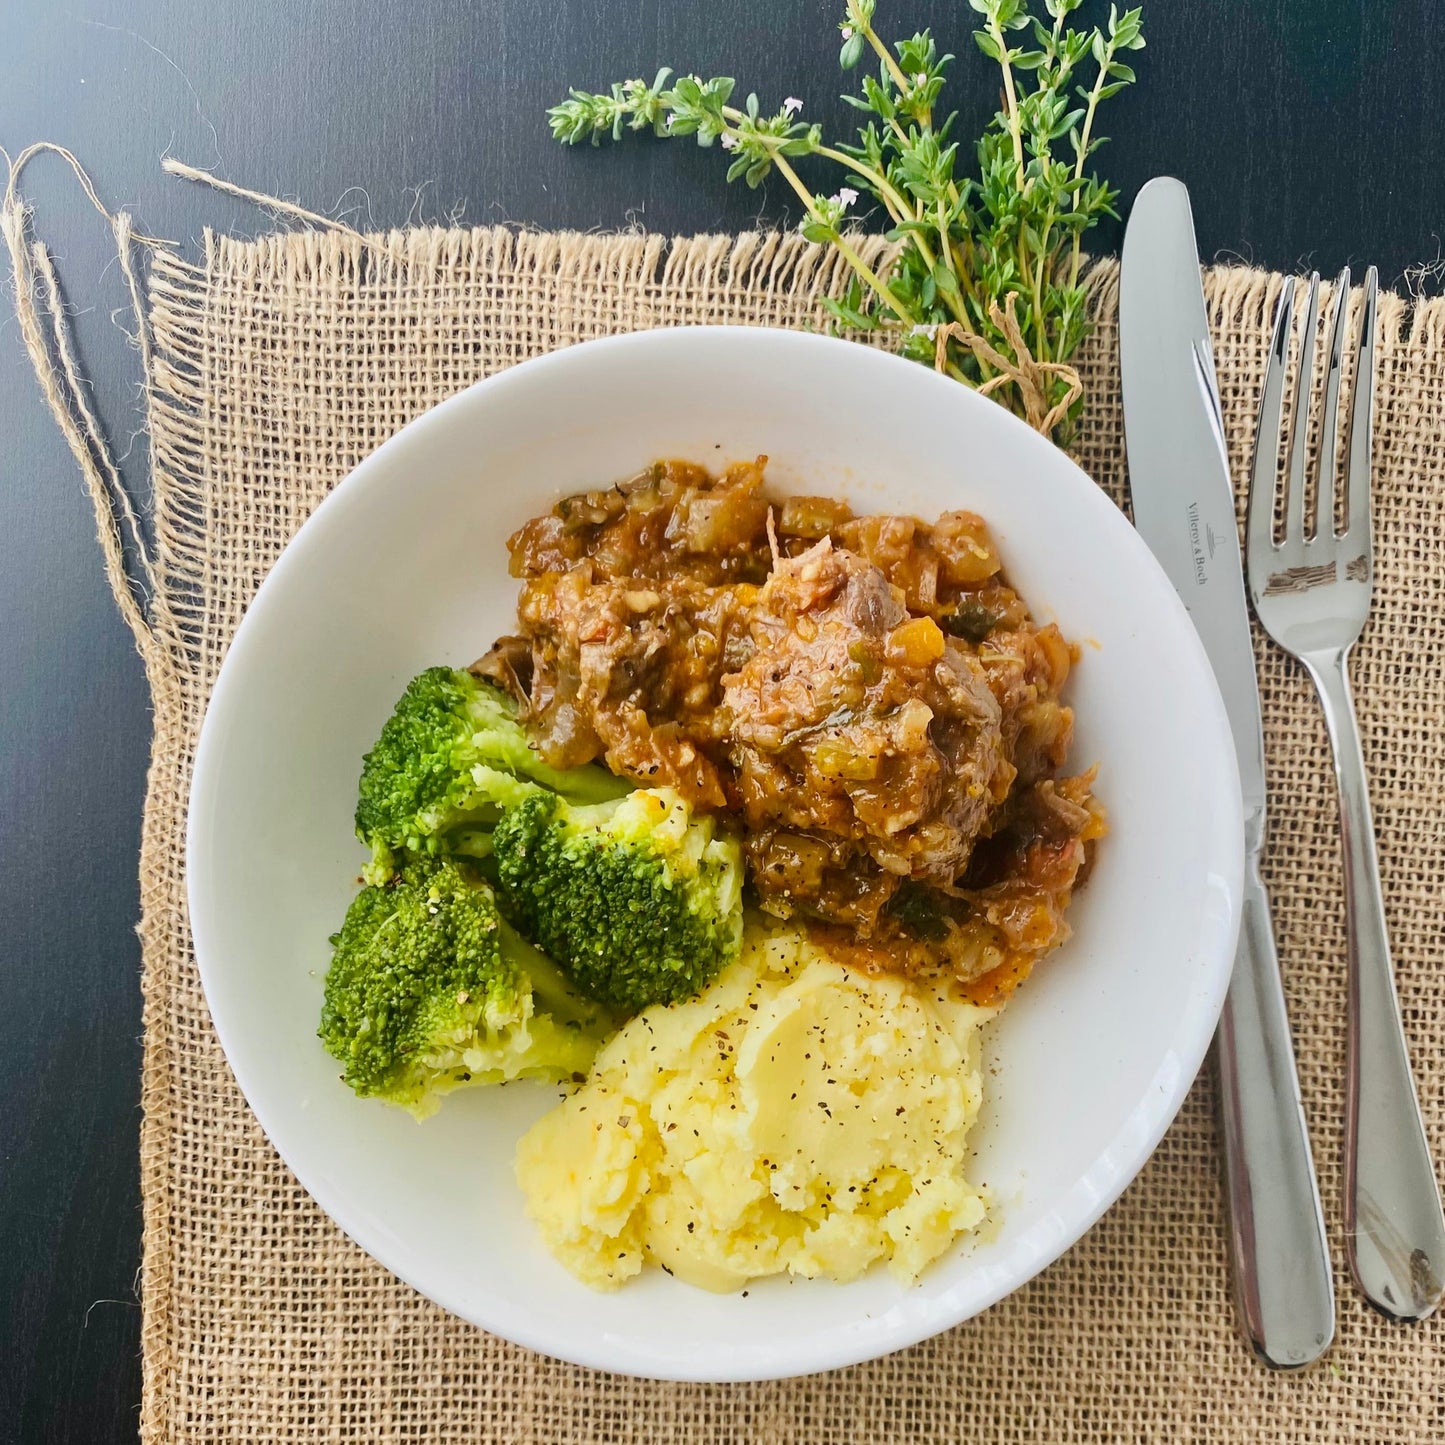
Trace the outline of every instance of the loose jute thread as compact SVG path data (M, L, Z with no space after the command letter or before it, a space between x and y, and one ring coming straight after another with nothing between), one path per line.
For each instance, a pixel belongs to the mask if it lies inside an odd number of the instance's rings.
M147 612L160 592L146 535L89 399L90 391L81 374L52 259L43 242L29 239L30 212L19 191L22 172L36 156L51 151L71 167L88 199L110 225L133 304L144 377L150 377L150 348L140 287L133 260L134 245L168 249L173 243L135 231L128 213L112 214L100 199L86 171L74 154L60 146L41 141L28 147L13 159L0 147L7 169L7 182L0 208L0 226L11 257L18 325L45 401L79 466L92 502L106 573L120 610L144 656L151 636ZM126 563L125 544L128 540L141 575L133 578Z

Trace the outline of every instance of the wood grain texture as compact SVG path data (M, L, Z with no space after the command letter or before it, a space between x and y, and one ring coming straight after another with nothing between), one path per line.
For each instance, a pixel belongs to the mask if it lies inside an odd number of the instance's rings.
M594 86L659 65L730 73L768 99L796 93L832 129L848 123L834 66L834 0L561 0L546 8L530 0L275 0L271 1L77 0L64 7L0 0L0 142L11 150L48 138L76 150L110 204L130 207L143 228L193 244L206 225L253 235L272 224L252 208L161 176L164 152L369 227L450 216L538 225L696 231L792 220L784 191L725 188L716 154L638 140L614 153L553 147L540 112L572 83ZM42 407L13 325L0 324L0 680L0 1339L0 1442L133 1439L138 1382L136 1119L138 1043L135 861L149 714L138 660L104 588L90 514L71 460ZM1433 154L1445 129L1445 37L1431 0L1261 0L1249 5L1148 0L1140 84L1111 107L1106 171L1128 197L1150 174L1174 172L1190 184L1202 249L1281 268L1376 262L1387 280L1438 255L1445 226L1445 177ZM106 231L57 162L43 160L26 177L40 231L56 253L86 365L131 483L143 495L146 457L134 398L139 368L109 318L124 301ZM963 132L974 131L993 104L987 67L970 42L971 14L959 0L882 0L890 29L929 25L958 56Z

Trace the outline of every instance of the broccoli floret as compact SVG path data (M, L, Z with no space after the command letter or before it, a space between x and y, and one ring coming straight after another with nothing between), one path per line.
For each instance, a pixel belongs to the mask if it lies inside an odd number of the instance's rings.
M382 883L395 866L394 850L485 856L490 850L490 832L502 810L544 787L574 801L587 803L620 797L630 786L595 765L563 771L549 767L529 745L514 702L506 693L464 671L435 666L412 679L363 764L355 821L358 836L374 851L368 881Z
M736 840L715 836L711 818L693 818L685 802L671 789L637 790L621 800L585 806L573 805L546 792L531 796L506 811L493 836L499 893L514 922L596 999L631 1010L696 995L741 950L741 854Z
M558 1080L585 1073L598 1047L616 1026L616 1020L568 983L554 964L513 931L500 916L492 889L464 862L407 855L389 884L368 886L353 900L334 945L318 1033L330 1053L344 1065L344 1080L358 1095L382 1098L424 1118L438 1107L440 1096L463 1085L493 1083L526 1076Z

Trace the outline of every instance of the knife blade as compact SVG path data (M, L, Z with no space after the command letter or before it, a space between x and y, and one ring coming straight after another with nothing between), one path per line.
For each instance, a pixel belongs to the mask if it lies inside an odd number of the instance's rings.
M1130 486L1136 526L1178 592L1205 647L1222 694L1235 744L1245 816L1246 870L1240 939L1217 1039L1235 1295L1245 1335L1263 1362L1284 1369L1309 1364L1327 1349L1334 1332L1333 1287L1318 1189L1301 1101L1269 908L1258 865L1265 837L1266 797L1261 714L1224 428L1188 192L1180 181L1163 176L1147 183L1134 202L1122 250L1119 311L1121 377Z

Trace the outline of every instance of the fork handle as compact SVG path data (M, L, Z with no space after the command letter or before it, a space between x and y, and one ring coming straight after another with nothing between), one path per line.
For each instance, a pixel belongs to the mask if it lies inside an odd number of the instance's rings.
M1359 1288L1372 1305L1394 1320L1419 1320L1431 1314L1445 1293L1445 1217L1414 1087L1393 974L1363 757L1348 676L1348 648L1303 656L1319 693L1333 749L1343 849L1348 943L1348 1032L1344 1210L1348 1258Z
M1234 1290L1242 1329L1259 1360L1276 1369L1296 1369L1313 1362L1328 1348L1334 1333L1334 1294L1317 1183L1303 1111L1268 901L1254 854L1250 854L1245 881L1241 929L1234 966L1216 1039Z

